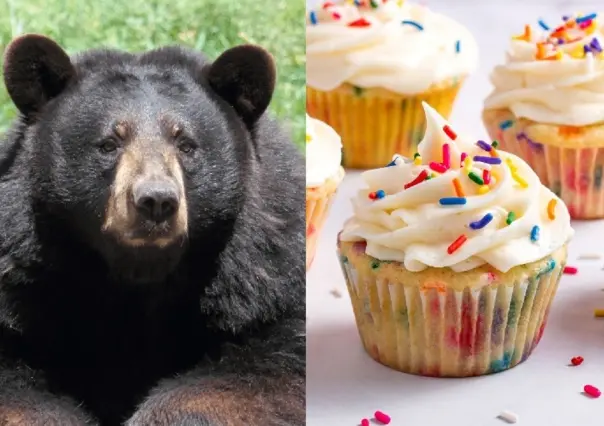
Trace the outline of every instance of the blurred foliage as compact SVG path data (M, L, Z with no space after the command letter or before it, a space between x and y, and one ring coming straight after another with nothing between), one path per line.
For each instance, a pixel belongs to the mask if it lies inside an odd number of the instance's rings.
M260 44L272 53L276 59L279 77L275 96L271 105L272 111L289 127L298 146L303 147L305 112L305 3L295 0L276 0L269 2L260 2L248 0L173 0L169 2L157 0L0 0L0 45L2 52L11 39L23 33L39 33L51 37L64 47L70 54L92 48L107 47L136 52L169 44L180 43L202 51L213 58L229 47L248 42ZM16 113L3 84L0 93L0 132L5 132Z

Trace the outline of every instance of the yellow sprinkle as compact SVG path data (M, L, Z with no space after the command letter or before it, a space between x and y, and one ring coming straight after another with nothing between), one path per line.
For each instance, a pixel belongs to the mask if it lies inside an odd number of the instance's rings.
M554 198L550 200L548 204L547 209L548 216L550 220L555 220L555 210L557 202L558 201Z
M523 188L527 188L528 187L528 183L520 176L515 173L512 173L512 176L515 181Z
M594 312L594 316L598 318L604 318L604 309L595 309Z
M517 171L517 167L515 166L510 158L506 158L505 160L512 173L515 173Z
M470 158L469 156L465 158L464 163L464 170L467 174L468 173L472 170L473 162Z
M557 50L555 54L547 57L544 59L549 60L561 60L563 57L563 53L559 50Z
M585 53L583 45L580 45L570 52L570 55L575 58L583 58L585 55Z
M487 185L483 185L479 187L478 192L481 195L483 195L490 191L490 187Z
M310 134L306 134L306 143L310 143L308 142L312 141L312 136Z
M414 164L417 165L421 165L422 163L422 161L421 156L418 156L414 158Z

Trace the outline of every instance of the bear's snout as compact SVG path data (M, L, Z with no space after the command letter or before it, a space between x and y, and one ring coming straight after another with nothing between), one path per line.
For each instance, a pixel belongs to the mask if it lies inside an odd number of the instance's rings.
M178 210L180 200L180 196L177 185L166 179L164 180L155 180L138 182L133 188L133 200L137 213L141 219L151 221L158 224L165 222L172 218Z

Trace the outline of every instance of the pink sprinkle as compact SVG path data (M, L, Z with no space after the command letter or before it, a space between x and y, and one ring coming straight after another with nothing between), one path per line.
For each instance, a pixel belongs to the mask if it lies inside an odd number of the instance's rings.
M431 162L429 165L430 169L431 169L439 173L444 173L447 171L447 167L441 163Z
M369 426L370 424L369 420L365 418L361 420L361 426Z
M563 271L564 274L574 275L577 274L578 270L576 267L570 266L565 266L564 270Z
M335 12L334 13L333 11L332 16L334 20L338 20L341 19L341 15L339 13Z
M485 185L489 185L491 182L491 176L490 171L485 169L484 171L483 169L483 180Z
M444 144L442 148L443 152L443 163L446 168L450 168L450 164L451 160L450 155L450 145L448 144Z
M468 154L464 152L464 153L461 154L461 163L463 163Z
M380 411L376 411L374 414L375 419L382 424L389 424L391 420L390 416L389 416L384 413Z
M597 398L601 396L601 391L597 388L595 386L589 385L585 385L584 388L584 392L588 395L594 398ZM376 418L377 420L377 415Z

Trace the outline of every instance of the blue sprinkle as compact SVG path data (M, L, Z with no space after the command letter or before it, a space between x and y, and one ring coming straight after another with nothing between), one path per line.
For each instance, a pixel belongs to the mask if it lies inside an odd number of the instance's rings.
M479 140L477 143L478 146L484 150L488 152L490 152L492 148L491 145L486 143L485 141Z
M535 225L532 229L531 231L530 238L532 242L534 242L538 241L539 237L539 233L540 229L539 226Z
M385 191L381 190L377 190L375 194L376 194L376 198L379 199L384 198L385 196Z
M455 49L456 53L460 53L461 49L461 41L459 40L457 40L455 44Z
M539 20L538 23L541 27L543 30L548 31L550 30L550 28L543 20Z
M398 164L397 162L398 160L402 160L400 156L396 155L392 160L390 163L388 163L386 167L390 167L394 166Z
M551 259L549 259L546 267L538 273L536 278L538 279L542 276L551 272L552 272L556 265L556 264L555 260Z
M361 6L361 0L354 0L355 7L356 6Z
M315 11L311 11L309 15L309 18L312 25L317 25L318 21L316 12Z
M471 229L476 230L484 228L487 224L491 222L494 216L490 213L488 213L479 220L474 222L471 222L469 226L470 226Z
M576 20L577 23L580 23L594 19L598 16L597 15L596 13L592 13L592 14L578 18Z
M466 198L460 197L444 197L446 198L441 198L439 201L441 205L465 205L467 202Z
M561 18L565 21L566 21L571 18L569 17L571 16L565 15Z
M404 25L410 25L415 27L419 30L422 31L424 30L423 26L415 21L409 20L403 20L402 23Z
M495 157L478 156L474 156L473 159L474 161L488 164L497 165L502 163L502 162L501 158Z
M513 125L513 120L505 120L500 123L499 126L501 130L505 130Z

